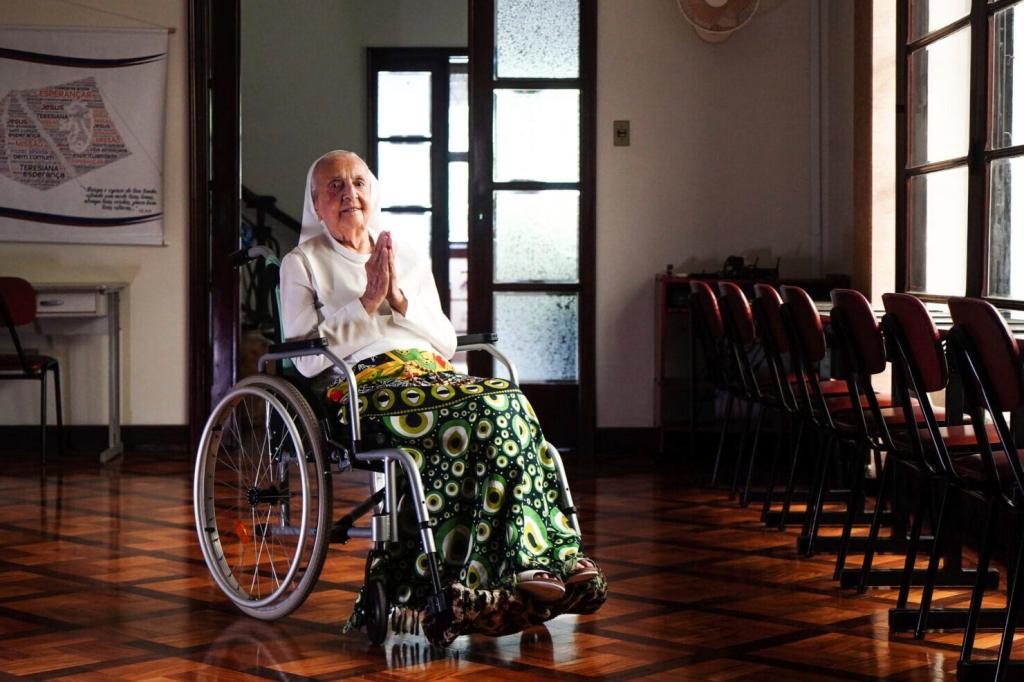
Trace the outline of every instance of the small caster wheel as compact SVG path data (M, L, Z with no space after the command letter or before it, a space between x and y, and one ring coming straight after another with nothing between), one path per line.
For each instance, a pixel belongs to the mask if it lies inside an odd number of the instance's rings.
M383 582L376 580L370 580L366 585L364 592L366 603L364 609L367 635L372 645L380 645L386 639L388 628L388 615L389 611L387 594Z

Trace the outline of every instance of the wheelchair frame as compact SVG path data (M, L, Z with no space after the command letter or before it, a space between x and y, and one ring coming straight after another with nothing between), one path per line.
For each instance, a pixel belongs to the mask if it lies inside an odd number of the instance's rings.
M239 382L218 402L204 429L197 454L193 490L196 527L204 559L218 587L246 614L265 620L281 618L298 608L316 585L330 543L345 543L351 538L367 538L373 543L367 558L364 593L367 634L372 643L379 644L386 638L391 607L385 586L369 575L372 562L386 553L387 543L398 540L399 470L405 475L432 586L427 612L438 613L446 609L436 545L422 481L415 459L400 448L363 449L357 384L352 367L328 349L326 337L272 345L258 361L258 373ZM318 415L295 382L265 372L269 363L310 355L323 355L339 370L348 388L347 404L351 444L340 443L333 437L337 419ZM244 404L250 421L254 411L263 421L252 430L261 434L255 477L244 490L252 521L251 529L236 518L234 528L221 528L217 522L218 510L224 511L216 492L226 488L239 498L245 481L223 483L216 480L222 449L225 466L242 480L243 451L232 460L229 444L244 441L234 410ZM373 471L370 496L326 527L332 516L333 482L331 465L341 474L350 469ZM267 596L262 595L260 559L265 548L269 557L275 540L281 545L280 538L294 538L293 554L282 579L271 561L270 573L277 587ZM494 333L460 336L457 351L485 351L506 367L513 384L518 385L518 374L513 363L493 345L498 337ZM578 534L580 529L560 454L550 447L559 482L560 506ZM256 566L248 589L239 580L230 564L250 552L246 544L255 545L258 537L259 546L252 549ZM233 255L236 264L261 257L278 267L277 259L261 246ZM233 532L243 547L238 559L231 558L223 545ZM292 509L294 494L292 477L298 473L301 509ZM245 400L250 397L263 402L264 412L249 408ZM374 510L368 526L356 526L354 522ZM261 488L261 479L277 474L277 481ZM276 523L270 523L275 504L279 508ZM295 528L294 511L300 511L301 521ZM280 437L276 452L271 456L274 438ZM312 501L316 494L315 519ZM261 464L266 453L267 467Z

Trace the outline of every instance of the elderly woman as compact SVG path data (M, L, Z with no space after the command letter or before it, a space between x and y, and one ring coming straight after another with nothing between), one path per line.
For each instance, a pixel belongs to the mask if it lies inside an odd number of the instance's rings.
M384 446L405 448L418 463L437 540L450 614L432 614L427 635L442 644L463 632L510 633L566 611L594 611L604 599L606 585L595 563L580 553L580 539L560 508L557 472L532 407L517 387L502 379L484 379L456 373L448 360L456 349L455 331L443 312L428 261L380 228L380 201L376 180L363 161L351 152L333 151L319 158L309 169L304 200L303 233L299 246L283 259L281 269L283 324L287 340L326 336L331 350L354 365L363 429L377 434ZM420 615L431 588L414 523L371 570L382 573L392 602L404 613ZM321 355L295 359L296 368L319 387L344 420L347 386ZM363 616L358 604L349 625L360 625Z

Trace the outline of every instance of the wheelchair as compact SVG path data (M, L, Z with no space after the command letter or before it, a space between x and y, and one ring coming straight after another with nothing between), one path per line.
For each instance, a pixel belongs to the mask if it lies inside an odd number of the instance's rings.
M273 278L274 324L278 340L258 361L258 373L241 380L215 405L202 433L194 470L193 503L197 534L203 557L216 585L243 613L261 620L275 620L294 612L315 588L331 543L345 543L353 538L369 540L362 604L369 641L378 645L386 638L392 608L385 585L370 574L371 563L387 553L387 544L399 538L399 505L411 504L432 585L426 613L441 613L446 607L433 527L416 461L399 448L385 448L362 433L355 376L352 367L329 350L326 338L283 343L277 278L280 262L266 247L253 247L232 254L235 267L262 258L265 272ZM347 429L313 392L307 379L290 367L289 359L316 354L327 356L347 384ZM333 518L334 485L346 475L359 470L371 472L368 497L341 516ZM495 346L496 334L459 336L457 350L486 352L505 366L513 383L519 384L515 367ZM559 482L560 505L577 534L580 529L560 456L551 448ZM408 490L399 490L399 474L403 475ZM279 369L275 375L266 371L272 362Z

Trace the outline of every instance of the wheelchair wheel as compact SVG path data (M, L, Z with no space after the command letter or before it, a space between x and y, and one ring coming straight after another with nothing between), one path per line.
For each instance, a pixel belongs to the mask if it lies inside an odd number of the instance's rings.
M294 386L276 376L258 375L241 380L216 406L203 432L197 458L194 485L194 507L197 530L204 558L217 585L245 614L271 621L289 614L305 600L319 577L329 544L333 487L330 470L326 467L319 425L309 405Z

